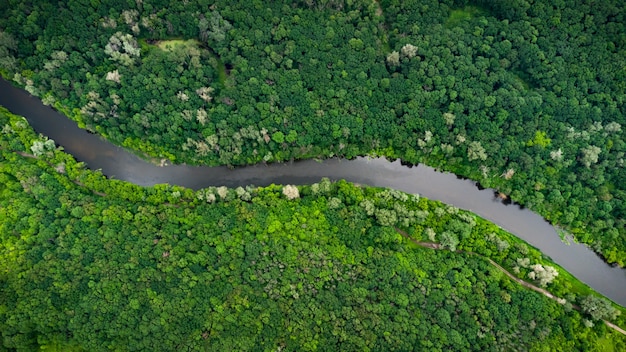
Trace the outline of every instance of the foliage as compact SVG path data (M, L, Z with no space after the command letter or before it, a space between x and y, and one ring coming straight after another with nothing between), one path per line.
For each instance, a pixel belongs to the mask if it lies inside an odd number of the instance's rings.
M533 270L528 274L528 277L534 280L537 280L538 284L542 287L544 287L548 284L553 281L556 276L558 276L558 271L554 267L548 266L544 266L540 264L536 264L529 267Z
M613 15L625 12L609 1L600 6L545 6L542 1L529 8L519 4L456 7L456 3L382 1L379 16L376 8L358 1L330 6L301 2L302 8L246 2L239 4L169 4L167 13L156 4L110 5L102 14L88 5L47 3L27 4L9 1L1 21L4 58L16 57L21 65L3 64L31 93L45 93L48 101L58 100L65 106L82 108L87 129L100 126L107 137L121 144L189 162L235 164L332 154L348 156L380 152L412 162L421 161L479 179L573 230L586 228L593 236L574 230L581 240L592 242L611 262L623 259L623 191L620 184L624 143L616 132L624 121L618 98L624 91L621 77L611 75L623 60L620 19ZM196 39L201 47L180 44L164 51L150 44L171 38ZM452 113L455 118L443 126L438 116ZM432 130L432 142L413 137ZM205 98L191 94L201 89L214 89ZM508 169L518 171L511 179L498 177ZM468 147L450 148L467 137ZM388 71L384 63L393 52L392 64ZM259 20L254 22L248 14L257 12ZM271 35L262 34L271 21Z
M315 185L298 188L300 198L287 199L283 193L287 187L275 186L229 190L225 186L197 191L166 185L145 188L105 178L87 169L56 148L37 157L28 153L30 146L39 139L22 119L0 111L0 241L0 328L4 349L35 350L39 346L61 350L359 350L421 349L436 350L564 350L585 349L599 340L618 349L625 347L624 338L601 329L587 329L579 314L535 292L521 288L480 256L414 247L391 226L393 222L419 239L427 227L440 232L443 228L459 237L458 249L473 250L504 262L525 256L545 263L538 251L528 248L521 254L515 245L496 251L496 238L513 243L513 237L474 215L437 202L391 190L358 187L343 181L333 183L326 179ZM572 286L558 278L553 284L562 294ZM383 210L394 219L376 217L376 210ZM366 199L372 204L373 216L362 204Z
M505 1L413 0L295 1L291 7L279 2L243 1L146 1L71 2L7 0L0 5L0 72L49 104L68 109L89 131L98 131L113 142L155 157L196 164L235 165L329 156L385 155L411 163L424 163L471 178L498 190L572 232L579 240L592 245L609 262L624 265L626 256L625 143L621 129L626 117L626 73L624 1L602 1L600 5L586 1Z
M609 301L603 298L593 295L589 295L580 301L581 308L583 312L590 315L593 320L609 319L611 320L616 318L620 311L616 310Z

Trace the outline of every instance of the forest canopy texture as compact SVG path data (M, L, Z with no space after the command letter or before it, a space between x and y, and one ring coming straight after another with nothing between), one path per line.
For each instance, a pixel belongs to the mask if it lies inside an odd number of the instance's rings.
M333 183L326 179L309 186L272 186L261 188L210 188L197 191L166 185L147 188L103 178L55 147L54 141L35 135L25 121L0 109L0 280L0 350L33 351L39 349L65 351L245 351L386 351L390 350L469 351L535 350L540 351L625 350L626 337L608 328L600 319L608 319L625 326L618 308L594 294L527 244L472 214L447 205L397 191L358 187L344 181ZM564 298L553 299L525 288L509 278L491 260L497 261L513 273ZM422 246L418 243L441 246L439 250ZM574 309L578 303L585 314Z
M626 14L623 1L298 0L294 1L0 0L0 73L77 121L80 126L144 155L192 164L236 165L316 157L382 155L412 163L421 162L481 181L562 225L614 263L626 264L624 140L626 73ZM626 350L624 337L605 326L603 318L625 326L619 309L593 292L525 243L470 213L414 195L326 180L309 186L216 187L195 191L165 184L147 188L104 178L62 152L51 139L35 135L25 121L0 108L0 350L191 350L326 351L447 350L508 351ZM504 270L555 293L554 300L518 285Z
M570 231L609 260L624 266L626 257L625 146L623 134L626 85L626 25L624 1L538 1L328 0L274 1L32 1L10 0L0 3L0 68L4 75L57 108L64 109L86 129L96 131L116 143L152 156L186 163L235 165L313 157L383 155L410 163L423 162L479 181L485 186L493 187Z
M40 1L9 0L0 2L0 72L48 103L69 113L82 127L100 133L112 141L148 155L185 163L235 165L313 157L383 155L410 163L422 162L480 181L484 186L493 187L570 231L604 256L609 263L626 264L625 144L623 130L626 103L626 25L624 1L539 0L493 1L384 0L225 1Z

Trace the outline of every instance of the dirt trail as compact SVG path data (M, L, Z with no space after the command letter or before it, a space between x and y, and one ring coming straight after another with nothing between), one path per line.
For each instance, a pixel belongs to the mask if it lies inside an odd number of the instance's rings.
M491 259L473 252L457 250L456 253L465 253L477 256L487 260L500 271L519 284L525 287L540 293L553 300L559 302L561 299L543 288L538 287L515 276ZM439 250L446 249L441 245L436 243L424 242L419 242L412 238L405 232L398 228L394 229L404 237L408 239L415 244L422 247ZM626 335L626 331L618 326L606 320L602 320L606 325L623 334ZM572 307L577 310L581 310L579 306L573 305Z
M478 256L487 260L494 266L510 278L519 284L525 287L540 293L553 300L559 302L560 298L552 294L548 291L525 281L515 276L491 259L473 252L457 250L456 253L469 253L467 254ZM412 238L404 231L398 228L394 229L404 237L419 246L432 249L441 250L446 249L438 243L420 242ZM603 320L606 325L623 334L626 335L626 331L618 326L606 320ZM39 159L36 156L25 152L17 151L12 151L23 157ZM94 190L90 190L95 194L101 196L107 196L106 194ZM84 184L77 180L73 180L74 183L84 187ZM580 307L573 305L573 309L580 310ZM54 166L51 163L46 161L50 166Z

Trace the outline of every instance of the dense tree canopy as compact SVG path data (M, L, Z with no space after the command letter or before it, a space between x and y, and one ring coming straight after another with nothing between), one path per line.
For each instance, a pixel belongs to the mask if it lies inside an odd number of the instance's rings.
M183 162L230 165L316 156L382 154L414 163L425 162L480 180L574 231L581 240L590 243L610 261L622 264L626 256L624 222L623 155L626 148L620 129L624 122L624 4L613 0L594 7L584 1L487 2L449 1L299 1L289 6L278 3L248 2L110 1L105 5L86 2L27 2L11 0L0 6L0 63L4 73L48 103L71 108L86 129L98 131L116 143Z
M413 163L424 162L480 181L483 185L494 187L574 233L579 240L590 244L610 262L626 264L624 156L626 146L621 129L625 122L626 64L626 10L622 1L554 0L485 1L449 0L359 0L270 2L256 1L32 1L10 0L0 3L0 72L50 104L68 109L84 128L101 133L114 142L151 155L186 163L235 165L297 158L380 154Z
M326 179L310 186L272 186L264 188L210 188L197 191L167 185L145 188L102 177L55 148L54 142L34 134L24 120L0 110L0 329L3 349L34 350L39 346L67 350L351 350L585 350L626 347L626 338L600 324L590 328L570 304L582 299L583 308L596 319L617 310L607 302L588 298L589 291L574 280L554 275L547 287L568 301L555 302L512 281L485 258L493 258L526 279L533 279L538 267L562 272L535 250L495 226L467 212L398 191L358 187L343 181L332 183ZM401 232L417 241L440 242L450 248L451 238L459 252L416 247Z

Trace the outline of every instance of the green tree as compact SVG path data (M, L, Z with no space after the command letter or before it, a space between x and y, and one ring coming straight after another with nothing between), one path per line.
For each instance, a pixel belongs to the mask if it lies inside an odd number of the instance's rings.
M589 295L581 300L580 305L583 312L591 316L595 320L610 319L615 319L620 312L616 310L610 302L604 298L601 298L593 295Z

